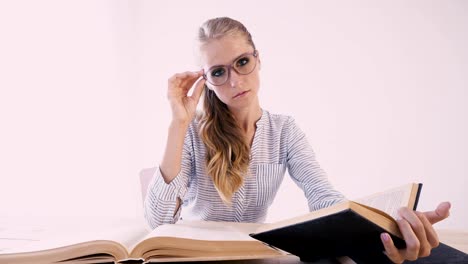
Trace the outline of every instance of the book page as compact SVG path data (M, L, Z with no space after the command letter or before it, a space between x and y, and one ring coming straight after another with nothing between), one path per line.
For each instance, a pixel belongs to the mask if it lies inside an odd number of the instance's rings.
M248 235L254 231L260 226L264 224L260 223L255 223L233 222L226 222L204 221L187 221L181 220L177 222L178 225L198 227L201 228L218 229L222 228L223 229L242 233Z
M202 221L185 221L181 220L174 224L167 224L159 226L152 231L139 242L152 237L172 237L210 241L257 241L248 235L262 224L250 223L220 222Z
M368 196L359 199L353 200L359 203L375 208L385 212L391 216L395 219L399 218L398 217L398 209L404 206L408 206L412 190L412 189L415 184L408 184Z
M9 224L1 223L0 228L0 254L21 253L38 251L57 248L95 240L107 240L114 241L121 244L127 248L149 232L145 225L138 221L116 221L110 225L98 224L96 225L89 223L77 226L65 225L67 224L50 226L46 225L36 226L29 224Z
M229 222L193 221L184 221L180 220L175 224L165 224L157 227L149 234L132 248L130 255L130 259L135 259L140 256L147 261L152 261L157 259L157 262L164 261L185 260L197 261L208 260L220 260L251 259L284 256L283 252L273 249L248 235L262 224Z

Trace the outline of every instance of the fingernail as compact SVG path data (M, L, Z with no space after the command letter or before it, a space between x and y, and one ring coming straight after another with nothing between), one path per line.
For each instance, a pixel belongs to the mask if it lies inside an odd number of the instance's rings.
M381 233L381 238L386 242L390 241L390 237L389 234L385 233L383 233L382 235Z

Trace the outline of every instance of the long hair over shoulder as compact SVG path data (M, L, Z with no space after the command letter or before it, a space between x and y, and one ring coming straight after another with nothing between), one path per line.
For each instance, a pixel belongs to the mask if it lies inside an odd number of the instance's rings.
M205 85L203 96L203 111L199 117L200 123L199 133L201 138L205 145L206 151L206 155L205 160L207 173L211 178L221 198L226 204L230 204L233 194L242 186L246 173L247 175L250 159L250 145L244 140L244 136L234 117L228 108L222 101L218 99L214 91L210 89ZM251 35L243 24L233 19L224 17L207 20L199 29L198 40L201 44L207 43L212 40L235 34L243 38L255 48Z

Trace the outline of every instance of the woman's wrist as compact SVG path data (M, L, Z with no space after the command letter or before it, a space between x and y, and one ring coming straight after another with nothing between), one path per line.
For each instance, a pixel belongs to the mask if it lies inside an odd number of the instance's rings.
M169 128L187 129L190 123L190 120L186 119L172 118Z

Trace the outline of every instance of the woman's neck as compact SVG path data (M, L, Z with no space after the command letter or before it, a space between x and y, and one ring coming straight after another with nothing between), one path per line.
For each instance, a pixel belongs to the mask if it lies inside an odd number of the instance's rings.
M234 116L239 126L244 133L248 134L255 131L256 127L256 122L261 118L262 114L262 110L259 105L255 105L257 106L247 108L239 109L231 109L231 112Z

